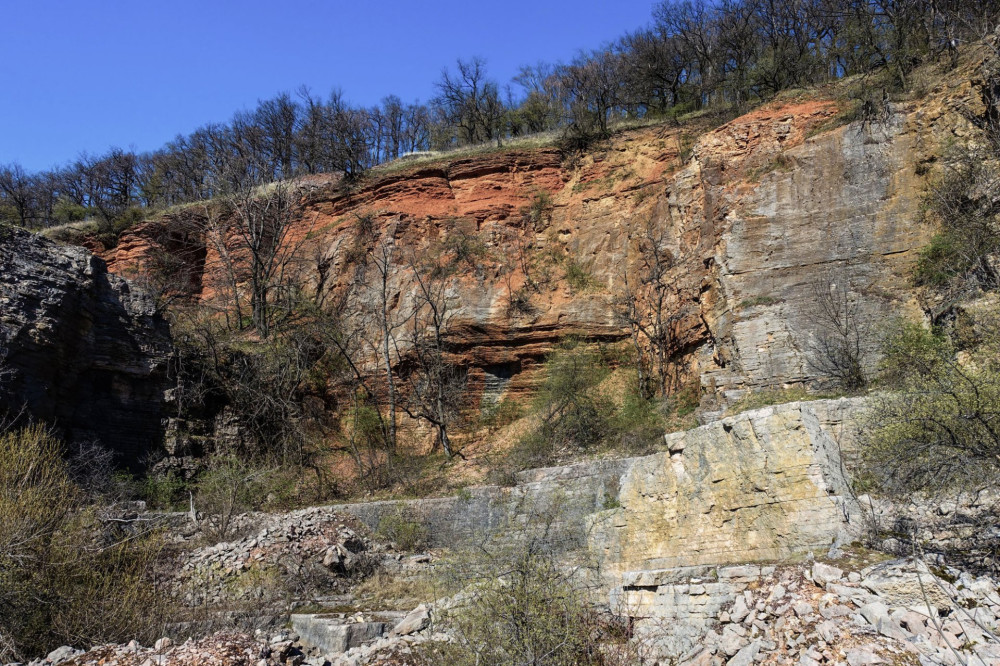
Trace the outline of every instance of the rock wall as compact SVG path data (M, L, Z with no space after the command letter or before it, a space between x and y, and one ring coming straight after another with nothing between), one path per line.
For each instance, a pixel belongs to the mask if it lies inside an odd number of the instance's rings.
M121 462L133 466L162 443L168 361L172 350L168 326L159 315L151 298L121 277L108 273L104 262L80 247L63 247L23 231L0 226L0 413L19 414L23 407L31 417L50 423L70 442L97 442L118 452Z
M365 282L357 260L376 238L390 236L399 251L389 300L401 318L412 308L413 281L405 262L436 244L475 234L482 250L462 263L449 292L449 342L454 362L469 369L470 389L492 400L532 389L540 362L566 336L612 342L628 335L616 321L613 304L623 282L623 271L638 264L636 231L650 219L661 232L672 263L668 312L673 323L674 359L681 382L701 385L704 420L712 420L747 391L815 384L822 377L809 359L824 325L816 294L842 288L856 304L857 316L871 324L906 309L910 293L906 272L932 231L920 221L920 201L937 140L955 121L945 108L918 101L895 106L886 124L834 124L839 110L835 101L821 100L767 105L716 129L658 126L628 131L580 156L564 156L554 149L513 150L440 160L426 165L392 165L353 189L315 179L303 183L300 213L292 242L301 243L297 278L330 307L344 307L344 294ZM229 292L222 260L208 235L199 233L198 206L125 233L117 249L106 253L111 269L125 273L169 258L185 270L182 282L193 298L209 301ZM511 313L510 295L531 282L529 309ZM358 238L358 215L375 221L372 238ZM571 265L587 274L585 287L566 277Z
M842 468L839 443L824 424L830 403L815 405L807 402L764 408L688 431L666 436L669 451L635 460L621 476L617 498L619 506L592 517L590 544L606 565L606 574L630 576L631 572L752 561L779 561L802 553L826 551L845 538L845 527L859 520ZM850 402L832 403L838 414L837 423Z
M635 458L596 461L523 472L516 486L471 488L455 497L333 506L332 510L354 515L374 531L388 515L424 525L432 547L453 547L470 544L497 529L516 531L515 527L540 519L548 525L548 537L559 550L589 552L608 581L628 580L644 572L755 561L771 561L812 552L824 552L848 538L861 520L849 496L840 451L845 420L860 406L856 399L798 402L750 411L688 431L667 435L668 452Z

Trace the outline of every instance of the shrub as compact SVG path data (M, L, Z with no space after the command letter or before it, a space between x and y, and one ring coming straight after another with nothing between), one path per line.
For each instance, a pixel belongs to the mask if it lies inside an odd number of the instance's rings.
M161 633L167 607L158 596L151 576L160 545L158 534L102 524L94 510L82 504L83 495L71 480L61 454L60 443L40 426L0 434L0 661L27 660L65 643L86 646L101 642L151 641Z
M572 259L568 259L565 265L565 277L571 289L575 292L579 292L584 291L593 286L594 282L592 277L579 263Z
M204 533L215 542L226 541L236 536L234 532L234 517L260 508L267 502L276 470L258 467L235 456L217 456L210 460L205 471L201 474L194 485L195 506L206 515L207 520L203 528Z
M812 310L809 314L813 325L807 360L810 369L826 380L829 385L846 392L857 392L867 388L879 349L879 340L860 293L865 289L856 287L847 275L829 274L814 282Z
M533 230L539 230L544 224L550 220L553 208L551 196L546 190L537 190L533 196L530 204L525 207L521 210L523 218L528 222Z
M503 476L510 477L517 470L550 463L558 453L592 449L614 432L614 405L597 390L598 384L607 376L608 370L600 354L570 339L554 352L546 362L546 379L537 397L535 406L540 420L539 425L523 436L509 454L505 464L515 469L504 469Z
M915 283L940 289L951 288L960 291L971 288L994 289L1000 286L1000 277L991 258L1000 250L1000 203L996 195L997 172L994 155L977 148L966 147L956 153L944 174L933 184L927 199L928 209L940 224L940 231L921 253L914 275Z
M526 284L516 290L508 290L508 301L506 310L506 314L509 318L521 315L530 315L534 313L535 309L531 299L533 289L530 285Z
M462 590L455 606L442 614L441 621L455 634L454 644L432 644L422 650L427 663L454 666L506 666L510 664L534 664L540 666L572 666L602 663L593 636L595 614L588 604L585 590L574 570L559 560L544 528L505 526L472 553L459 554L446 568L444 588Z
M187 508L189 484L174 469L163 472L152 471L136 482L138 489L138 495L152 508L164 510L174 510Z
M398 505L394 511L381 517L375 535L379 538L393 542L397 548L407 551L419 551L427 546L429 534L426 527L412 516L404 505Z
M619 450L631 454L642 454L651 452L661 443L666 428L660 401L652 398L647 398L631 390L626 396L612 419L612 432L616 434L620 443Z
M522 415L522 408L520 404L508 398L503 399L489 404L483 411L480 417L479 425L486 428L487 430L494 431L509 425L519 419Z
M556 446L571 446L585 448L596 444L608 427L613 407L595 388L607 376L607 369L598 354L571 340L550 357L546 364L547 378L540 392L539 399L543 422L542 435Z
M903 495L916 491L975 490L993 485L1000 477L1000 330L994 327L975 347L958 354L951 340L936 332L911 325L904 327L889 341L882 382L892 391L884 391L875 397L861 428L862 460L867 482L885 493Z
M472 268L477 268L487 256L489 251L487 245L477 233L470 233L454 225L443 244L445 250L453 254L455 264L465 263Z

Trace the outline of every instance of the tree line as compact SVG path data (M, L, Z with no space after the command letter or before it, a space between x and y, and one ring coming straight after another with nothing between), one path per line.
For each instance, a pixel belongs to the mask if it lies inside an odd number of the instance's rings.
M393 94L371 107L353 106L337 89L325 98L304 88L260 101L255 109L236 113L228 123L209 124L146 154L115 148L99 156L84 155L60 168L31 174L15 163L0 166L0 220L36 228L91 218L110 227L126 226L146 210L215 197L238 188L249 177L262 183L308 174L340 172L353 179L374 166L412 152L507 140L524 135L560 128L573 143L606 136L616 119L667 117L708 108L742 110L783 90L859 74L888 73L888 85L906 89L912 69L930 57L956 57L958 46L992 33L1000 7L996 0L667 0L655 6L651 24L597 50L582 53L569 63L526 66L505 86L490 77L483 59L458 60L456 68L443 70L429 104L405 103Z

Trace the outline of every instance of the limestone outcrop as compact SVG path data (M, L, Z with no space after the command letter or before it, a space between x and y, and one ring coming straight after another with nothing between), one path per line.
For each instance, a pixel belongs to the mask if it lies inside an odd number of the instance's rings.
M666 435L669 451L643 457L589 462L521 472L517 486L471 488L460 496L418 500L337 505L330 510L354 515L374 531L384 519L400 517L424 526L432 547L453 547L472 543L487 532L544 517L553 546L564 551L588 551L600 564L600 574L612 585L657 571L699 566L773 560L827 551L850 538L861 527L860 516L850 496L840 452L841 431L848 417L861 405L855 398L791 403L749 411L689 431Z
M109 273L103 261L81 247L63 247L24 231L0 227L0 413L19 414L23 410L33 418L52 424L70 443L96 442L115 451L123 464L137 464L145 455L161 445L168 383L168 363L172 350L168 326L158 312L152 298L120 276Z
M604 574L643 578L651 570L752 561L777 561L809 552L823 552L849 539L849 528L861 522L844 475L839 445L834 433L824 427L822 414L831 404L805 402L764 408L665 437L670 451L634 460L620 479L616 507L599 513L592 521L589 543L605 565ZM843 415L851 401L832 404Z

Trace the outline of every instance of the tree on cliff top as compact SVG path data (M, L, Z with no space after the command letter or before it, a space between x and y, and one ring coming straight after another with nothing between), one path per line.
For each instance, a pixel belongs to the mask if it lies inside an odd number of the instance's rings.
M209 237L214 238L225 270L229 272L229 281L234 287L232 296L238 314L242 310L238 285L246 280L249 288L251 325L262 338L268 338L282 305L286 313L291 310L292 297L289 271L297 260L308 230L303 228L300 234L293 236L293 227L299 219L296 211L297 193L293 185L283 181L268 184L267 167L251 157L228 160L215 177L226 189L225 202L229 215L208 215Z

